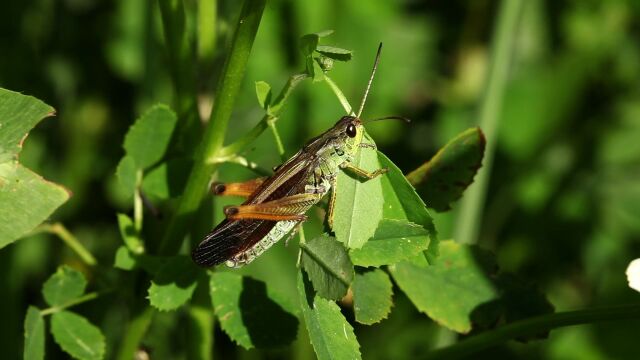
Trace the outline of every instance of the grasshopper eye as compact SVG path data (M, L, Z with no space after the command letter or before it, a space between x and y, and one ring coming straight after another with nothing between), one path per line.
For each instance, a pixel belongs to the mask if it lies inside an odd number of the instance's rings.
M356 136L357 130L356 132L356 127L354 124L350 123L347 127L346 130L346 134L350 137L352 138Z

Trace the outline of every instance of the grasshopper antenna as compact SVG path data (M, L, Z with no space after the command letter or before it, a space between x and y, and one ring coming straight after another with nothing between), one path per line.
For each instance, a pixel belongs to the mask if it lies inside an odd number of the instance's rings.
M371 75L364 94L357 114L356 117L359 118L363 110L369 92L372 84L373 79L375 75L379 61L380 56L382 47L382 43L380 43L378 47L376 56L374 64Z

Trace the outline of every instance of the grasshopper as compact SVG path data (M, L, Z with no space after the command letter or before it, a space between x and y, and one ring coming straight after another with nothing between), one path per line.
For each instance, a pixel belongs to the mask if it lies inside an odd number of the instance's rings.
M388 169L380 169L370 172L354 166L352 162L360 149L376 149L374 144L363 142L364 129L363 122L360 118L378 64L382 44L379 45L372 72L357 115L344 116L337 121L334 126L322 134L310 140L294 155L281 165L275 168L273 176L255 179L242 183L214 184L210 187L215 195L231 195L248 197L240 206L229 206L224 209L226 219L216 226L192 252L193 261L202 267L209 267L223 263L230 267L239 267L249 263L307 219L305 213L331 190L328 207L327 221L331 229L333 224L333 211L336 193L336 178L340 170L347 170L364 179L372 179L386 172ZM403 119L399 117L387 117L374 120L394 118Z

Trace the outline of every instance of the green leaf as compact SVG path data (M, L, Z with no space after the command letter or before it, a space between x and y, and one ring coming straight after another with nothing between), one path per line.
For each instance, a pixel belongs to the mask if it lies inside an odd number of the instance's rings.
M461 197L463 192L473 181L475 175L481 166L486 142L482 131L478 128L471 128L459 134L436 153L430 160L407 175L409 181L423 197L429 207L441 212L449 210L452 203Z
M87 283L85 277L80 271L65 265L63 265L57 269L57 271L43 284L42 292L46 302L51 306L60 306L80 296L84 293Z
M33 127L44 118L50 116L54 116L55 110L43 102L33 97L23 95L19 93L0 88L0 130L0 163L16 159L22 148L22 144L26 136Z
M90 323L86 318L72 312L66 311L61 311L53 314L51 321L51 332L55 341L63 350L76 359L103 359L105 352L105 339L99 328Z
M318 34L307 34L301 37L299 46L302 53L305 57L310 57L316 49L318 45L319 39Z
M127 247L121 246L117 249L114 261L114 267L123 270L129 271L134 269L136 265L136 260L134 256Z
M318 359L322 360L327 359L361 359L361 356L358 343L352 327L344 317L336 303L318 296L314 296L313 287L302 270L298 275L298 291L307 330L312 344Z
M47 181L18 162L18 155L22 147L22 143L32 128L45 117L53 115L54 109L35 98L0 88L0 205L0 249L23 236L45 220L61 205L69 199L70 193L63 187Z
M118 164L116 170L116 175L118 179L119 184L125 189L128 196L133 196L136 186L137 171L135 161L132 157L127 155L122 158Z
M472 314L481 306L492 302L498 298L498 291L489 279L495 271L495 265L489 258L488 254L476 247L465 246L451 241L443 241L440 245L440 255L430 267L420 267L408 262L403 262L390 266L389 269L396 283L418 309L443 326L460 333L468 333L472 327Z
M185 256L176 256L169 259L159 270L153 280L148 292L148 297L150 301L151 305L162 311L167 311L174 310L186 303L191 297L197 285L197 278L200 273L200 269L195 266L190 258Z
M350 252L350 257L354 264L359 266L368 267L372 266L377 267L384 265L392 264L414 257L429 247L429 232L421 226L404 220L383 219L379 224L374 236L360 249L352 249Z
M317 45L316 49L317 52L329 58L339 61L348 61L352 59L352 51L350 50L340 48L331 46Z
M379 269L374 269L373 271L369 271L362 274L356 274L352 289L353 293L353 300L355 316L356 321L360 323L370 325L378 322L386 318L391 310L393 293L392 290L392 284L387 274L383 271Z
M127 155L132 156L138 169L144 169L158 162L164 156L170 141L177 119L175 114L167 105L155 105L134 122L125 137L124 146Z
M325 76L324 71L321 65L315 60L315 59L311 61L313 69L312 77L312 81L315 82L325 81Z
M268 110L268 108L271 103L271 98L272 94L270 85L264 81L255 81L255 87L257 96L259 104L264 110Z
M380 221L383 217L383 210L386 200L383 196L382 180L386 175L379 176L370 180L354 179L343 171L340 171L337 177L336 192L336 200L334 209L333 228L337 240L345 244L347 248L352 249L361 248L369 238L373 236ZM361 149L351 165L369 171L373 171L381 167L376 152L366 149Z
M221 327L230 338L245 349L249 349L254 347L261 348L281 347L290 344L296 337L298 325L298 320L295 314L294 307L277 294L269 290L264 282L230 272L217 272L211 274L210 283L210 294L215 312L220 322Z
M142 241L136 231L133 222L131 218L125 214L119 213L118 212L117 216L120 233L123 240L128 249L135 254L140 254L144 252L144 245Z
M24 323L24 353L23 358L26 360L31 360L44 359L45 347L45 340L44 335L45 327L44 320L38 308L29 305Z
M323 297L327 299L338 300L345 296L354 276L353 266L344 247L333 238L326 233L305 243L301 243L302 253L302 263L312 282L319 296Z
M145 194L156 197L163 200L176 197L182 194L192 165L192 161L184 158L177 158L163 162L146 173L142 183L142 189Z
M384 219L391 219L406 220L422 226L429 234L430 243L427 252L431 257L437 257L438 253L438 243L433 220L421 198L417 194L397 166L392 162L382 153L378 151L378 156L381 167L387 168L388 172L381 179L384 198Z

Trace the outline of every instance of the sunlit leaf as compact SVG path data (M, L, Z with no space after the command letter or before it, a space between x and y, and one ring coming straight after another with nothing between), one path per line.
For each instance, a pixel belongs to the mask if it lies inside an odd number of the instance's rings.
M256 93L259 103L262 108L266 110L271 103L271 86L267 82L263 81L256 81L255 84Z
M24 353L23 358L26 360L33 360L44 359L45 349L45 325L39 309L29 305L24 323Z
M379 269L372 270L361 274L356 274L352 289L353 293L354 311L356 321L360 323L370 325L378 322L386 318L391 310L393 293L392 290L392 284L387 274L383 271Z
M307 330L312 344L318 359L322 360L327 359L361 359L359 346L352 327L343 316L339 308L335 302L314 295L314 291L310 282L306 277L306 273L300 271L298 275L298 291Z
M124 147L127 155L132 156L138 169L144 169L158 162L164 155L169 144L177 119L176 115L170 108L165 105L155 105L140 117L135 122L130 128L124 140Z
M290 344L296 337L298 325L298 320L290 304L281 297L269 290L264 282L229 272L211 273L210 284L210 293L214 310L222 328L229 336L235 342L246 349L280 347Z
M473 181L474 177L481 165L486 142L482 131L478 128L471 128L461 133L450 141L433 156L430 160L413 171L406 176L408 180L416 189L424 199L428 207L440 212L449 210L452 203L461 197L463 192Z
M51 332L56 343L66 352L74 358L86 360L103 359L105 352L105 339L99 328L92 324L85 318L72 312L66 311L61 311L53 314L51 320Z
M148 297L151 305L160 310L165 311L174 310L183 305L190 299L197 285L197 278L200 273L200 269L195 266L189 257L183 256L175 256L167 261L158 271L152 282L148 292Z
M387 168L388 172L381 178L384 197L384 219L390 219L407 220L423 227L429 233L429 247L427 251L432 257L438 256L438 243L433 220L421 198L417 194L397 166L382 153L378 151L378 156L381 167Z
M86 280L81 272L75 269L65 265L62 265L44 284L42 290L43 295L47 303L51 306L60 306L80 296L84 293L87 284Z
M344 247L333 238L326 234L324 234L301 245L302 251L302 263L313 284L318 295L327 299L337 300L342 298L346 293L350 285L353 280L354 274L353 266Z
M448 328L461 333L468 333L472 327L472 315L480 306L498 299L498 292L489 277L495 273L495 265L487 260L488 255L480 249L459 244L452 241L445 241L440 244L440 255L432 265L427 267L420 267L408 262L402 262L388 267L397 284L419 310L425 313L435 321Z
M404 220L383 219L379 224L374 236L360 249L352 249L349 253L351 259L355 265L366 267L372 266L376 267L395 263L412 257L429 248L429 232L421 226Z
M70 193L61 186L47 181L18 162L18 155L21 150L23 142L30 130L46 116L50 116L54 113L54 109L35 98L0 88L0 205L0 249L16 240L30 231L45 220L61 205L68 200Z
M383 197L382 179L388 175L382 175L372 179L357 179L344 171L340 171L337 177L336 194L333 223L333 228L337 240L345 244L346 248L353 249L361 248L369 238L373 236L380 220L383 216L383 211L386 201ZM368 149L361 149L351 165L369 171L375 171L381 167L376 152Z

